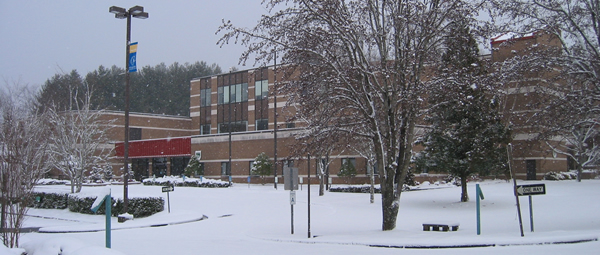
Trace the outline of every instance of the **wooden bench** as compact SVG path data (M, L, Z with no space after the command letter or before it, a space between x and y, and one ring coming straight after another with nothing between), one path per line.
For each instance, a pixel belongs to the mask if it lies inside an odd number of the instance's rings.
M442 223L436 222L438 223L423 223L423 231L449 231L449 230L453 231L457 231L459 227L459 223Z

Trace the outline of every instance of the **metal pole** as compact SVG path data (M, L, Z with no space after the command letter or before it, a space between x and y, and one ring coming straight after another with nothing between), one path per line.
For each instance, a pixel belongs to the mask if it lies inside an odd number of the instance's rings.
M532 197L530 194L529 199L529 203L530 219L530 228L531 232L534 232L534 228L533 213L532 201Z
M228 77L229 81L229 86L228 84L229 90L229 100L228 104L229 112L228 122L229 140L229 159L227 169L227 174L229 178L228 177L230 186L231 184L231 166L232 158L231 160L232 154L232 136L231 117L231 113L232 115L231 108L231 100L232 102L231 93L231 71Z
M167 196L168 200L167 198L168 202L168 213L170 213L170 198L169 193L171 192L167 192Z
M291 234L294 234L294 206L292 202L291 205ZM293 189L290 194L295 193L295 192Z
M480 189L479 184L476 184L476 205L477 223L477 235L480 235L481 233L480 215Z
M123 206L124 213L128 213L128 185L129 171L128 167L129 141L129 122L130 100L130 80L129 67L130 61L129 57L130 51L130 44L131 22L131 13L127 12L127 23L126 46L126 56L125 77L126 81L125 88L125 120L124 127L125 131L124 144L124 170L123 177L124 181L123 186L124 197Z
M276 47L275 50L274 55L275 53L274 62L274 89L273 93L274 101L274 180L274 188L277 189L277 170L278 166L277 157L277 54Z
M310 187L311 183L310 174L310 154L308 154L308 171L307 169L308 177L308 238L311 238L311 198Z
M109 192L110 193L106 195L104 203L105 203L105 211L106 217L105 224L106 228L105 232L106 232L105 236L106 240L106 248L111 248L111 213L112 215L111 208L112 203L111 198L111 193Z
M507 148L509 169L513 180L513 190L516 200L517 209L518 213L519 224L521 236L524 237L524 233L523 228L521 213L520 203L517 191L517 185L514 170L512 166L512 144L508 144Z

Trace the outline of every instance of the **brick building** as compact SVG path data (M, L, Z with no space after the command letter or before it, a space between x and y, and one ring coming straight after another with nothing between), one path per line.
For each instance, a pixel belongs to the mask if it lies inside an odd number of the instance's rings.
M294 144L294 133L302 128L302 123L286 122L286 117L293 113L293 108L286 108L286 95L273 96L274 86L283 82L282 77L277 77L277 84L274 74L274 67L266 67L192 79L190 83L190 117L182 117L131 113L130 156L136 180L150 176L180 175L191 156L198 155L203 166L205 178L230 179L235 182L246 182L250 173L251 162L263 151L273 160L276 156L279 163L277 174L280 184L283 165L299 168L299 177L307 177L309 169L314 176L317 164L313 157L309 168L305 157L289 161L290 149ZM514 166L518 179L540 179L548 171L568 171L568 163L565 157L551 153L545 143L531 140L535 133L523 120L537 111L528 104L535 96L534 80L539 79L539 75L531 72L530 76L520 81L507 84L504 90L506 94L504 112L514 125L513 154ZM560 47L560 42L556 38L544 33L536 33L516 38L507 33L491 40L492 49L491 60L497 62L519 54L527 54L532 47ZM329 162L329 176L334 183L350 182L367 184L369 171L365 159L357 155L334 153L324 160ZM338 178L336 174L345 160L355 165L358 175L351 180ZM109 112L105 116L118 118L111 136L116 141L123 140L123 113ZM116 159L113 165L116 170L123 166L117 159L123 155L121 142L116 142ZM434 180L442 175L428 173L419 178ZM252 182L259 182L258 178L252 177ZM273 183L274 175L267 180Z

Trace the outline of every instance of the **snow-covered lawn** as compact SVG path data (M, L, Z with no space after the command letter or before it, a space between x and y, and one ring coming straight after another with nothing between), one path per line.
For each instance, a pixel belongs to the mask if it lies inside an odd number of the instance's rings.
M29 255L57 254L57 249L63 247L63 255L86 254L239 254L458 254L600 254L600 241L594 241L572 244L550 244L558 242L572 242L582 240L597 240L600 235L600 180L585 180L580 183L573 181L546 181L547 195L533 196L533 207L535 232L530 232L528 202L527 197L520 197L525 237L520 236L516 206L511 184L503 181L489 181L480 183L485 198L481 206L482 234L476 235L475 183L469 183L470 202L460 203L460 187L452 187L406 192L402 194L397 228L392 231L381 232L381 199L377 194L375 204L369 204L369 194L339 193L328 192L322 197L318 197L318 185L311 186L311 234L315 237L308 239L307 208L307 185L297 192L297 202L294 208L294 235L291 234L289 191L284 191L281 184L278 191L271 186L236 184L230 188L211 188L177 187L170 194L171 213L164 211L153 216L120 223L113 219L112 251L105 250L104 216L76 214L63 210L31 209L24 227L42 227L40 231L53 232L93 230L97 232L57 233L27 233L22 235L21 245L30 249ZM421 224L429 221L459 222L461 227L455 232L424 232ZM159 186L130 185L129 196L166 196ZM409 248L419 246L451 246L455 245L492 246L477 248L421 249ZM69 186L38 186L39 191L68 191ZM122 197L122 186L112 185L113 197ZM94 193L101 187L83 187L83 193ZM380 248L372 246L388 246L405 248ZM39 253L31 253L31 249L38 249ZM518 184L538 183L522 181Z

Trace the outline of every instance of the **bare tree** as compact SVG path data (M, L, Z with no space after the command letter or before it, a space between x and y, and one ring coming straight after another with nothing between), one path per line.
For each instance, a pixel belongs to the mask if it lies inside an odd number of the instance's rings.
M540 139L544 140L555 153L563 154L575 161L580 181L582 168L596 163L598 159L597 137L599 133L597 122L600 116L599 102L600 93L600 2L596 0L574 0L570 1L554 0L494 0L497 10L511 20L506 25L507 29L524 35L539 31L551 34L558 42L558 49L539 50L531 56L521 59L520 70L535 70L538 74L536 91L542 95L544 101L537 105L539 112L530 118L531 122L537 124ZM537 44L530 47L536 48Z
M423 105L424 81L428 79L427 65L434 65L440 61L440 51L443 34L453 19L474 18L480 7L472 1L455 0L381 1L376 0L332 1L271 0L265 1L268 8L282 8L273 14L264 16L253 29L245 29L233 26L230 22L225 22L218 32L225 31L218 44L222 45L232 40L240 41L249 48L240 58L244 62L254 53L257 61L271 61L276 47L283 52L282 62L302 69L297 73L297 78L284 85L284 89L299 96L291 98L292 103L305 107L308 114L312 106L327 104L330 108L325 111L313 111L314 115L303 115L307 118L322 119L317 126L309 127L309 131L324 132L333 137L361 136L373 143L381 181L383 230L395 229L402 186L411 159L415 125Z
M111 122L101 121L102 111L91 110L89 100L92 95L88 92L84 98L85 101L80 104L75 104L77 108L71 111L58 112L53 109L49 110L50 118L50 122L53 129L50 147L52 149L51 160L53 167L59 170L71 179L71 192L76 193L81 191L83 181L87 173L91 171L93 166L101 166L108 156L109 151L100 146L107 142L106 132Z
M46 163L47 147L49 129L44 115L38 115L31 112L32 106L33 93L29 92L26 87L7 90L0 90L0 179L1 201L1 235L4 245L8 247L18 247L19 241L20 229L22 225L28 204L32 198L32 194L34 186L47 170Z

